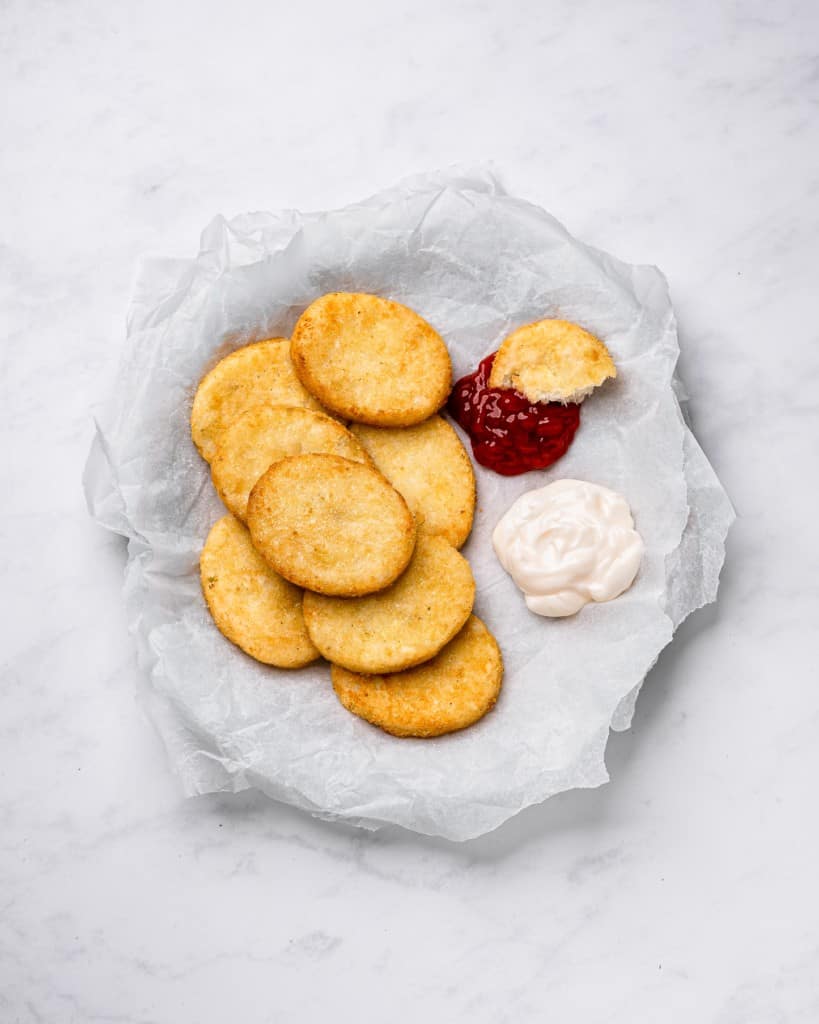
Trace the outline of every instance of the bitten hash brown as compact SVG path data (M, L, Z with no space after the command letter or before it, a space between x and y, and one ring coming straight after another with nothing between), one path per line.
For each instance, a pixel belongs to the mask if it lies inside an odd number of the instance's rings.
M248 504L247 520L253 543L268 563L278 572L293 583L324 594L356 596L380 590L392 583L409 563L415 543L415 522L404 499L374 467L328 454L309 454L286 458L272 465L253 487Z
M203 594L215 623L224 636L258 661L283 668L297 668L316 660L320 655L307 634L302 612L302 592L273 571L255 550L245 527L231 515L226 515L212 527L200 557L200 575Z
M513 388L525 395L530 402L580 402L595 388L607 379L616 377L617 372L610 354L603 342L576 324L558 319L546 319L522 327L511 333L501 345L495 357L489 377L489 386L495 388Z
M360 675L333 664L331 671L333 687L340 701L347 710L390 733L402 737L434 737L465 728L475 723L494 707L500 692L503 673L501 653L493 636L477 617L471 616L461 631L431 660L413 669L389 675Z
M304 604L305 621L312 640L327 659L354 672L367 673L395 672L412 667L434 656L461 628L469 616L474 602L475 586L470 567L465 558L443 538L419 533L414 555L407 569L392 586L382 592L355 599L334 598L312 593L305 593Z
M373 295L357 293L330 293L314 301L299 318L292 335L291 354L297 374L307 389L329 409L352 420L378 426L406 426L421 422L437 411L445 401L451 386L451 364L446 345L434 329L414 311L398 303Z
M370 459L356 438L334 419L306 409L284 406L256 405L238 416L222 433L211 467L213 483L222 500L229 510L242 521L246 520L248 499L253 486L270 465L286 457L309 453L333 454L355 461L370 464Z
M196 392L191 413L191 432L193 440L203 458L210 463L216 452L216 447L223 431L240 413L259 403L278 404L308 408L320 412L324 411L319 403L304 387L296 375L290 357L290 342L283 338L274 338L250 344L238 349L223 359L204 376Z
M381 472L404 497L418 522L422 523L426 532L443 536L453 546L460 548L466 540L471 530L475 505L475 478L471 461L453 428L437 415L420 424L406 428L380 428L356 424L351 429Z

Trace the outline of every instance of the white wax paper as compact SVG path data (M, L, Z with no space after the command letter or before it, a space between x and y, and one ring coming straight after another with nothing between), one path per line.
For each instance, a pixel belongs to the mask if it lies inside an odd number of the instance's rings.
M125 592L129 618L151 686L146 700L188 794L257 787L271 796L326 818L343 819L370 828L394 822L414 831L462 840L488 832L525 807L566 789L597 786L608 779L603 756L610 728L628 728L639 686L677 626L694 609L714 599L733 510L684 420L676 395L677 330L665 280L656 268L626 265L577 241L545 211L506 194L490 174L479 172L424 175L346 209L318 214L258 213L210 223L195 261L148 261L142 268L129 316L126 351L115 393L98 429L84 478L89 507L100 523L129 537ZM215 358L252 339L288 334L299 314L315 297L332 290L368 291L409 304L437 328L449 346L457 377L471 370L516 326L548 316L576 321L606 340L619 374L583 405L579 430L568 454L548 470L507 479L477 466L478 504L473 534L464 548L478 584L475 610L498 638L507 668L497 709L471 729L434 740L394 739L345 711L333 695L326 663L294 672L262 667L219 635L205 608L198 582L198 556L210 525L224 512L189 435L189 411L196 384ZM520 493L563 476L586 479L621 492L630 504L647 550L636 582L624 596L564 620L546 620L527 611L521 595L495 559L490 539L496 521Z

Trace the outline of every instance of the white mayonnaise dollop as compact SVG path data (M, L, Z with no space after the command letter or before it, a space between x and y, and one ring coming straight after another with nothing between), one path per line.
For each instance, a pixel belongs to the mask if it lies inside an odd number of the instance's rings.
M639 569L644 545L635 529L629 506L623 497L605 487L577 480L564 479L526 493L514 502L493 531L493 542L499 561L525 595L526 605L535 613L552 618L572 615L590 601L603 602L613 599L630 587Z

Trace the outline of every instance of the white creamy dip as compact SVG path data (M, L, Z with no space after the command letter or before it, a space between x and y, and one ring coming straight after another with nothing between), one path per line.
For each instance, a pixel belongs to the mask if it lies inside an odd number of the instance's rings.
M524 593L526 605L535 613L549 617L562 617L574 614L590 601L605 602L617 597L630 587L639 569L644 547L642 539L635 529L629 505L623 497L608 488L579 480L564 479L526 493L516 500L498 523L493 534L493 544L500 563Z

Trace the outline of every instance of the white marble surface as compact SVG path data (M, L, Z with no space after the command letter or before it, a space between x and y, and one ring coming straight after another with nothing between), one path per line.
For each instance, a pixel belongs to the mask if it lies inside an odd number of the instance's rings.
M2 707L0 733L0 1020L11 1022L310 1022L328 1019L613 1022L809 1023L819 1019L819 829L817 825L816 542L819 340L815 304L819 227L819 14L814 3L319 3L29 3L4 4L0 16L4 143L0 172L2 536ZM719 604L688 621L651 675L631 730L609 742L610 785L557 797L485 838L459 847L390 830L373 835L324 824L250 794L185 801L135 700L138 675L119 595L124 550L87 518L78 480L91 434L90 412L111 386L135 261L142 254L189 255L212 214L286 206L321 208L354 200L415 170L491 158L509 189L549 208L578 236L633 262L657 262L671 280L696 431L739 510Z

